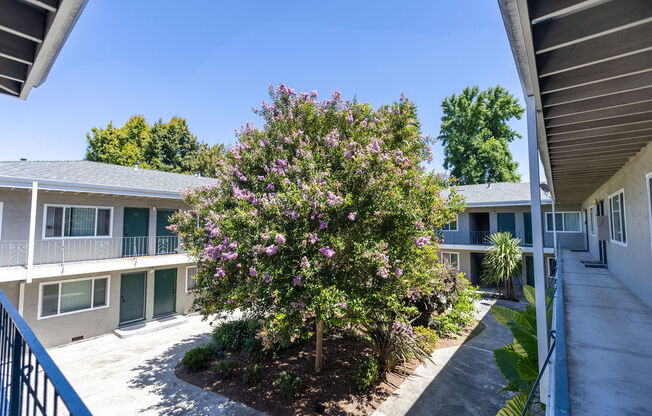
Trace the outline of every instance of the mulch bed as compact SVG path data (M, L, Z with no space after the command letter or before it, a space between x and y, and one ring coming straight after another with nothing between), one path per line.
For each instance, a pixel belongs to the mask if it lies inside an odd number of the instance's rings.
M246 365L239 352L231 353L225 352L220 360L227 359L241 361L241 369L232 377L224 379L216 376L213 370L217 360L206 370L194 373L186 371L181 364L176 365L175 374L182 380L227 397L233 401L242 403L271 415L369 415L421 364L416 360L408 362L406 366L399 366L394 372L386 374L385 378L367 391L361 392L356 389L353 380L352 371L359 358L371 354L371 347L359 338L331 332L324 339L324 363L322 373L314 373L314 340L280 352L274 360L260 363L262 374L261 381L255 386L249 386L242 380L242 371ZM304 389L292 399L288 399L272 384L283 371L292 371L299 375L303 381ZM443 339L438 342L438 349L462 344L483 330L485 324L477 323L465 329L456 339Z

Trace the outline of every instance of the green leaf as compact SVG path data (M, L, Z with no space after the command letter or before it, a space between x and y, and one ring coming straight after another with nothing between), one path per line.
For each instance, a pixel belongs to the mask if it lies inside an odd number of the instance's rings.
M509 321L518 321L519 317L522 312L498 305L493 305L491 309L492 314L496 320L503 325L506 326Z
M538 356L538 352L537 337L533 334L527 330L522 327L514 321L509 321L507 325L514 337L515 342L521 347L527 356L531 358L536 360Z
M536 306L535 288L532 286L528 285L524 285L523 290L526 299L531 305Z
M533 360L528 357L522 357L517 364L517 369L521 377L525 380L529 381L533 383L538 376L538 366L537 361Z
M522 392L529 391L528 388L530 384L526 380L521 377L517 367L518 363L523 357L510 348L502 348L494 350L494 359L499 369L503 375L517 390Z
M518 394L513 398L506 402L505 407L498 412L495 416L520 416L524 409L527 403L528 396L524 394Z
M519 325L533 334L536 335L536 309L528 304L524 311L519 314L519 318L515 320Z

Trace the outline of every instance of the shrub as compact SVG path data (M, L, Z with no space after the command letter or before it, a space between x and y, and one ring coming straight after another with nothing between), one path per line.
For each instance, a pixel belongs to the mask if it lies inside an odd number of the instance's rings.
M236 370L239 366L239 363L237 361L229 360L222 360L224 361L219 361L216 365L214 370L216 375L222 378L228 378L234 375Z
M215 329L212 335L214 342L225 350L231 352L240 350L247 339L252 338L256 335L259 325L255 320L249 319L241 319L224 323Z
M262 372L259 364L254 363L248 365L245 369L243 373L243 381L247 384L251 386L258 384L262 376Z
M264 348L262 340L258 338L254 337L246 340L243 345L242 352L246 359L252 362L260 362L265 360L269 360L273 359L276 355L275 347Z
M453 305L451 310L447 313L433 317L430 321L430 326L436 330L441 337L451 337L457 334L466 326L470 325L476 320L475 313L477 310L475 307L474 302L480 299L480 295L475 292L476 287L469 285L460 293L456 301Z
M376 382L379 376L379 369L378 362L375 357L363 357L353 369L353 377L356 387L360 390L366 390L375 382Z
M416 300L408 301L418 309L419 316L413 323L414 325L427 326L432 316L443 314L454 305L458 298L459 294L465 290L469 285L468 280L455 268L446 268L438 271L436 290L430 294L421 297Z
M419 326L414 327L414 331L417 336L417 341L422 349L429 355L435 351L438 339L439 338L436 330L427 327Z
M189 371L195 372L207 368L216 354L215 346L211 343L209 343L194 348L186 352L182 360L182 366Z
M418 336L414 332L410 325L395 321L389 321L377 320L364 326L368 337L371 341L380 368L384 371L392 371L401 361L405 363L411 359L415 358L421 361L430 356L423 349L417 340Z
M274 381L274 385L278 387L282 394L288 398L295 396L303 387L303 383L301 378L294 372L289 371L283 373Z

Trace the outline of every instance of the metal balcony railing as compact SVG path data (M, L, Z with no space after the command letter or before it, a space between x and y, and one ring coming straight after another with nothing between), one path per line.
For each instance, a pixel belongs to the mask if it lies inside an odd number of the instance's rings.
M29 415L54 416L61 415L84 416L91 414L29 327L1 290L0 292L0 415L15 416Z
M56 264L113 259L128 257L139 257L172 254L184 252L180 249L178 236L167 236L149 237L140 237L88 238L80 238L37 240L34 246L34 265ZM6 241L0 243L0 267L25 266L27 262L27 241Z
M492 233L488 231L472 231L468 232L462 231L440 231L441 235L440 242L444 244L475 245L489 245L488 238ZM517 232L514 237L521 239L521 245L527 247L532 246L532 243L526 241L524 234ZM544 247L548 248L553 247L552 235L548 235L544 233Z

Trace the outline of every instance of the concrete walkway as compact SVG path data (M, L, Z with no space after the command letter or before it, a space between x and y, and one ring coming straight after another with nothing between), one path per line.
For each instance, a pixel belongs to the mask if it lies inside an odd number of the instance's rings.
M493 300L482 300L478 305L480 310L479 317L486 326L485 330L465 344L460 346L438 349L431 356L433 363L429 362L420 366L404 381L396 392L391 396L374 412L373 416L388 416L481 415L494 416L497 412L512 395L508 392L496 392L505 385L506 381L496 366L493 356L493 349L501 347L511 342L513 338L509 330L498 323L490 312L490 306L497 302ZM514 308L524 308L524 303L498 301L501 305Z
M650 400L652 392L652 311L606 269L589 269L582 264L580 260L595 260L587 253L578 253L565 250L562 255L562 280L564 289L569 390L572 416L591 415L650 415Z
M261 413L238 403L232 402L225 397L184 382L174 376L174 368L186 351L209 340L211 328L208 321L202 321L200 316L190 316L184 324L122 339L112 334L56 348L50 349L49 353L86 404L94 416L161 415L260 415Z

